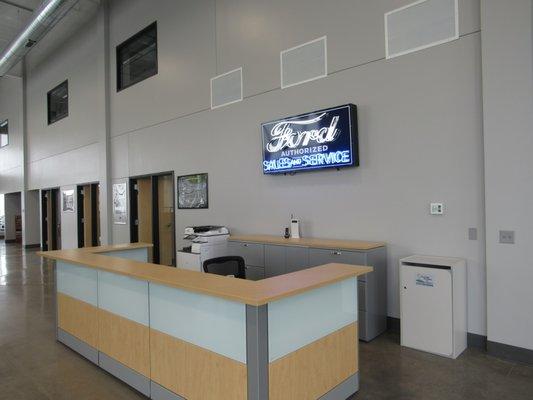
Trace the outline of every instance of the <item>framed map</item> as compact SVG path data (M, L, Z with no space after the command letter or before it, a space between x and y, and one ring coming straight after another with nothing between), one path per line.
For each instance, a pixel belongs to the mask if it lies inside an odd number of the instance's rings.
M201 174L197 174L181 176L177 177L178 195L178 209L208 209L208 175L206 172Z
M113 223L116 224L123 225L127 223L127 187L126 183L117 183L113 185Z

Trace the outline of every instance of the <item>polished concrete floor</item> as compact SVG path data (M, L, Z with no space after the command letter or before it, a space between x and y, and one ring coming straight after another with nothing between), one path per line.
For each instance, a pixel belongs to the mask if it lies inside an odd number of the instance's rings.
M18 400L29 399L73 399L77 400L96 399L144 399L144 397L59 343L55 342L55 304L54 295L55 285L52 265L46 262L42 263L33 251L23 251L19 245L0 242L0 399ZM427 400L438 399L449 400L506 399L519 400L533 400L533 367L515 364L491 357L476 349L469 349L455 361L399 347L399 337L394 334L386 334L368 344L361 343L360 357L361 389L352 399L422 399Z

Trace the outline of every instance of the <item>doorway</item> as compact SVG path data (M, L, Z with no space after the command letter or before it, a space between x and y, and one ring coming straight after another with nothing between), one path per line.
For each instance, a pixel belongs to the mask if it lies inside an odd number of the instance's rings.
M6 243L22 243L22 213L21 192L15 192L13 193L8 193L4 195L4 207L3 228L3 232Z
M52 189L41 190L41 216L42 238L42 242L41 246L44 251L61 249L61 211L60 209L61 205L60 192L59 188L52 188Z
M130 234L131 242L143 242L152 243L151 262L158 264L172 266L176 266L175 255L175 229L174 206L174 173L163 173L154 175L130 178L130 209L131 217Z
M99 183L89 183L91 184L79 185L77 187L77 216L78 247L80 248L85 247L100 246L100 218L99 195Z

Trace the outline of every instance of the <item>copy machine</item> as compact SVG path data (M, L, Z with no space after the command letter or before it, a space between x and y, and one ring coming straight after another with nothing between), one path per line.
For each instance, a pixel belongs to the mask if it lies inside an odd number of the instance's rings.
M194 226L185 228L183 239L191 244L184 247L177 252L177 267L197 271L203 271L202 265L205 260L227 255L227 241L229 237L229 231L226 227L222 226L206 225L208 226Z

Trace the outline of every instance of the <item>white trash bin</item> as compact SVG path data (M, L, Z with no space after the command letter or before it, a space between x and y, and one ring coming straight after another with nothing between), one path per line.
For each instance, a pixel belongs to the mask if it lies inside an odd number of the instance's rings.
M466 260L457 258L415 255L400 260L399 274L400 292L401 345L407 347L432 353L452 358L458 357L467 347L467 283Z

